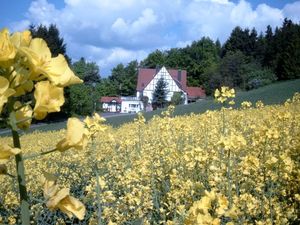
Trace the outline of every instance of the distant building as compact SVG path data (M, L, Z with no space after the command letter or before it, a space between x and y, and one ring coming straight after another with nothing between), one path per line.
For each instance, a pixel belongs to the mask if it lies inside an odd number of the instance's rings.
M165 100L170 101L172 97L175 92L182 92L184 96L184 104L187 104L189 102L206 97L205 92L201 87L187 87L187 72L184 70L167 69L163 67L159 69L154 69L140 68L138 72L137 93L137 98L140 98L142 96L147 96L149 99L149 103L152 103L152 97L157 83L160 78L163 78L167 85L168 92Z
M121 113L136 113L143 110L143 104L141 100L139 98L135 97L121 97L122 102L121 105Z
M100 101L102 104L102 108L104 112L121 112L121 105L122 101L120 97L115 97L103 96L105 97L101 97Z
M200 87L187 87L187 72L184 70L167 69L163 66L162 68L154 69L139 68L138 72L138 76L137 89L136 97L113 97L105 96L100 99L102 106L103 111L108 112L132 113L136 113L143 110L144 105L140 98L143 96L147 96L149 100L146 106L146 111L152 110L151 104L152 102L152 98L157 82L162 77L167 84L167 89L168 91L166 99L167 101L171 101L173 94L177 92L182 92L184 97L184 104L187 104L189 102L193 102L199 99L202 99L206 97L204 89Z
M143 110L143 106L142 101L135 97L115 97L103 96L105 97L101 97L100 101L102 104L102 108L104 112L110 112L129 113L136 113L142 110Z
M206 97L205 90L200 87L187 87L187 90L188 102L194 102L199 99L202 99Z

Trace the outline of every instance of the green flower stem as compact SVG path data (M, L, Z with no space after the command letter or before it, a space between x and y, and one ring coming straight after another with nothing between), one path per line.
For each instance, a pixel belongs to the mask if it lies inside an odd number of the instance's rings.
M228 191L229 205L229 209L233 208L232 207L233 202L232 197L232 185L231 170L231 153L229 149L228 153L227 164L227 175L228 187Z
M9 173L6 173L4 174L12 178L16 178L17 177Z
M21 220L23 225L27 225L30 224L30 217L29 204L28 200L29 200L26 187L24 163L22 157L22 153L18 153L20 154L15 155L16 169L17 173L17 177L19 188L20 199L21 213ZM12 133L14 146L16 148L21 148L19 135L17 131L12 129Z
M101 199L100 195L101 190L99 182L99 178L98 169L97 165L95 165L96 181L97 186L96 184L97 201L98 210L97 214L98 212L98 225L101 225L102 223L102 214Z
M53 149L48 151L36 153L28 155L23 157L23 160L26 160L34 158L45 155L49 154L53 152L57 151L57 148Z

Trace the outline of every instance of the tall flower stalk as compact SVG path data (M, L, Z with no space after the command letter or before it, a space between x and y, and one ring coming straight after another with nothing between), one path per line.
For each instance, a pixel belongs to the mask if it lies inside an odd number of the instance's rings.
M30 224L30 200L27 192L25 166L19 134L19 130L25 130L30 127L32 119L41 120L45 118L48 113L59 111L64 102L63 88L70 85L82 82L70 69L63 55L52 57L49 49L45 41L39 38L32 38L29 31L19 32L10 34L7 28L0 31L0 115L2 120L6 122L11 131L13 142L12 148L7 144L0 147L0 165L3 170L2 174L6 174L13 178L15 177L7 170L5 163L13 156L15 157L16 169L16 177L19 190L21 218L22 224L26 225ZM48 193L44 194L48 201L46 205L51 209L59 208L69 216L74 216L83 219L85 208L79 201L69 195L69 190L53 191L58 189L51 180L52 189ZM76 133L68 133L66 138L57 144L54 150L43 152L25 157L25 159L31 159L43 155L51 153L58 150L62 152L70 148L82 149L86 145L87 139L84 135L84 125L71 119L69 127L75 127ZM34 101L22 102L25 96L29 97L33 91ZM65 210L65 204L77 206L72 210ZM49 191L46 187L43 191Z

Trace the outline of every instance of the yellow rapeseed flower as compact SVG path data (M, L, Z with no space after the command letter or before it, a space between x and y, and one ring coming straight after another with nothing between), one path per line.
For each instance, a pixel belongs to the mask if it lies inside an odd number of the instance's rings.
M15 92L13 89L9 88L9 81L5 78L1 76L0 77L0 114L2 111L2 109L5 103L7 102L8 98L8 97L12 96Z
M46 74L45 74L52 83L58 86L62 87L69 86L73 84L78 84L84 82L79 78L77 77L69 67L68 64L63 55L60 54L56 57L51 59L49 66L46 70Z
M36 100L36 102L34 110L34 117L39 120L43 119L46 117L47 113L60 111L60 107L63 105L64 101L63 88L57 87L53 85L48 81L40 81L42 82L38 82L35 86L34 96Z
M18 48L19 47L28 47L30 44L32 38L31 33L29 30L26 30L22 32L16 32L11 35L10 39L13 44Z
M29 65L31 69L31 79L35 80L39 80L41 75L48 78L54 85L62 87L68 86L74 84L82 83L83 81L76 76L69 67L67 62L64 56L60 54L56 57L52 58L51 53L48 47L46 42L42 39L38 38L34 38L30 43L29 47L24 47L20 48L20 52L25 55L28 61Z
M88 133L86 128L84 128L84 123L82 123L79 119L75 118L69 118L67 124L67 132L66 137L57 144L56 148L60 151L65 151L73 147L76 149L81 150L85 148L87 144L88 140Z
M9 37L9 33L8 29L2 29L0 32L0 66L6 67L9 65L8 61L13 60L16 54L16 51L13 44L11 42Z
M6 144L1 144L0 147L0 164L5 164L10 158L10 157L18 154L22 151L18 148L13 148L9 146Z
M16 103L15 101L14 108L17 109L18 109L15 114L16 115L17 125L20 129L28 129L30 127L32 119L31 121L31 119L33 111L30 105L28 105L22 106L21 102L17 101ZM17 122L19 121L24 121L22 122Z
M69 190L68 188L62 188L60 191L55 183L55 178L49 174L46 174L45 178L44 187L44 195L47 200L46 206L51 210L59 209L63 212L67 214L69 218L73 218L73 215L77 217L79 220L83 220L85 213L85 206L78 200L70 195Z

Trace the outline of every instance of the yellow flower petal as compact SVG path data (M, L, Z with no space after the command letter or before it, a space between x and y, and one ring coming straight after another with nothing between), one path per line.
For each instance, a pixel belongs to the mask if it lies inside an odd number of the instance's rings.
M36 102L34 110L34 117L37 119L44 119L47 114L47 113L60 111L60 107L63 105L64 101L63 88L57 87L53 85L48 81L40 81L42 82L38 82L35 86L35 90L34 95Z
M18 148L13 148L9 146L6 144L1 144L0 147L0 164L5 164L10 158L10 157L18 154L22 151Z
M85 213L86 210L84 204L75 198L71 196L68 196L59 202L59 203L57 207L63 212L67 214L70 218L74 215L80 220L83 220Z
M4 29L0 31L0 65L6 67L10 64L7 64L8 61L14 59L15 55L16 55L16 51L14 46L11 42L9 37L9 33L8 29Z

